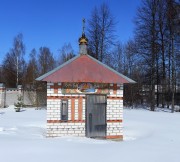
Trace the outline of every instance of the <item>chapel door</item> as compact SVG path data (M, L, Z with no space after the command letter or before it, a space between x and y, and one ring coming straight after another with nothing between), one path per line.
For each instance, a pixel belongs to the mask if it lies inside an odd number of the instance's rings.
M86 95L86 135L87 137L96 138L105 138L106 136L106 95Z

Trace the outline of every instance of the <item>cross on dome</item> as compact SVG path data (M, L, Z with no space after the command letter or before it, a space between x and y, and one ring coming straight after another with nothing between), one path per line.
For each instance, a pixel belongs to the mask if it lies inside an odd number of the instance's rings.
M82 35L79 39L79 45L87 45L88 44L88 40L85 35L85 18L83 18L82 23Z

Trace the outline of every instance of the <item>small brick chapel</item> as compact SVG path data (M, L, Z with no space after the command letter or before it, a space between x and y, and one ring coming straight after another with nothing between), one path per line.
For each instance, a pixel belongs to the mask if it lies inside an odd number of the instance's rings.
M77 136L95 138L118 139L123 139L123 131L122 127L123 117L123 83L135 83L134 81L127 77L119 73L96 59L88 55L87 48L88 42L83 29L82 35L79 39L79 55L73 58L51 71L43 75L35 80L42 81L47 81L47 137Z

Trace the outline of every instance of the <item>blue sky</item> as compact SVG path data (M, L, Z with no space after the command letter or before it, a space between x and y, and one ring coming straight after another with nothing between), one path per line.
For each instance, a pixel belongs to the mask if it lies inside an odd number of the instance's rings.
M77 54L78 51L78 39L81 35L82 29L82 18L88 19L89 18L94 7L99 5L105 2L109 5L111 12L115 18L118 23L116 27L118 39L123 42L127 41L133 34L134 27L133 20L135 16L136 12L136 8L140 5L140 0L0 0L0 63L2 63L4 56L9 50L12 47L13 39L18 33L22 33L24 37L23 40L26 46L26 55L28 55L33 48L39 49L42 46L48 46L55 56L58 54L58 50L66 43L71 43L73 48Z

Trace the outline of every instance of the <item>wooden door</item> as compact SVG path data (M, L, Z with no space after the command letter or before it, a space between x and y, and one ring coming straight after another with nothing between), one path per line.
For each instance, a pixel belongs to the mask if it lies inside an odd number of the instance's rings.
M106 135L106 95L86 95L86 135L87 137L98 138L104 138Z

